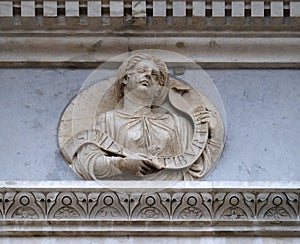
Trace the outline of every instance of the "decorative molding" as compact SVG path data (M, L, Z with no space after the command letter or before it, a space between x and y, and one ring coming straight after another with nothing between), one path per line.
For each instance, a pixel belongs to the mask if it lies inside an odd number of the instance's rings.
M1 182L0 199L0 236L20 236L53 235L74 236L83 234L103 236L108 235L212 235L220 236L225 234L252 236L300 236L299 209L299 182L186 182L170 183L168 188L161 188L162 182L99 182L79 181L77 182Z
M0 67L66 67L93 68L115 56L128 51L148 48L155 49L163 49L179 53L188 57L199 63L204 68L300 68L299 40L300 36L300 0L289 0L285 1L271 0L267 1L257 0L159 0L136 1L126 0L74 0L68 1L62 0L50 1L46 0L34 1L8 0L0 4Z
M286 30L299 30L299 15L300 0L288 0L284 1L276 0L270 0L266 1L260 0L158 0L142 0L138 1L126 0L39 0L32 1L28 0L7 0L0 4L1 10L0 17L5 21L0 22L0 29L7 30L67 30L119 30L123 28L129 28L142 27L146 29L168 30L174 28L182 30L193 30L197 31L214 30L218 31L223 30L235 30L242 31L246 28L248 30L267 30L271 31Z

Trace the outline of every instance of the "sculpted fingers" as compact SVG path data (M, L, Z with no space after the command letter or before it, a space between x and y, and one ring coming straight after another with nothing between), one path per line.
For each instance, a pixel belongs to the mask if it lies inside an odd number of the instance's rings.
M210 122L210 115L207 111L204 115L203 113L201 117L201 121L202 123L209 122Z
M143 175L150 174L154 173L158 171L159 170L148 163L150 162L146 161L143 161L143 163L139 168L139 172Z
M195 114L199 122L200 121L202 123L206 123L206 122L210 124L210 127L214 127L214 126L216 123L216 113L213 111L212 111L205 109L206 110L202 110L195 112Z
M209 111L205 110L203 110L195 112L195 116L198 118L196 119L202 123L209 122L210 118L210 114Z
M156 161L156 158L154 158L151 160L144 161L145 163L146 164L153 169L160 170L162 168L160 164L158 162L154 162Z
M161 168L160 165L159 165L155 163L151 160L143 160L142 163L139 168L139 172L144 175L150 174L158 172Z
M141 175L145 175L150 173L151 171L151 169L145 166L140 166L138 170L139 170L139 174Z

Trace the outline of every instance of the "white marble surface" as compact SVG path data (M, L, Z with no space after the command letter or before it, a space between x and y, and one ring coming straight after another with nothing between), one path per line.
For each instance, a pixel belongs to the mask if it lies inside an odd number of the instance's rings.
M80 181L0 181L0 186L4 188L13 190L16 189L35 189L45 190L49 189L64 190L76 189L86 191L84 190L97 189L99 190L104 189L117 189L124 190L129 189L136 192L138 190L156 189L161 190L163 184L167 184L170 191L196 191L200 190L209 192L214 191L223 191L227 192L231 190L235 192L246 190L267 191L277 192L298 190L300 185L300 181L182 181L178 182L156 181L126 181L126 185L123 181L84 181L78 180Z

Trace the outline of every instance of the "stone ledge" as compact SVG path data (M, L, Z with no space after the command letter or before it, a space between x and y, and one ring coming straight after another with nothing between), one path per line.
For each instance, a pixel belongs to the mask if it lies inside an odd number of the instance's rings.
M300 237L300 227L298 221L282 222L275 224L271 222L267 223L232 222L210 221L205 222L191 221L174 221L170 222L162 221L126 221L122 222L118 221L25 221L0 221L0 237L7 236L15 237L30 236L90 236L129 236L167 236L199 237L208 236L241 236L264 237Z
M300 191L300 181L182 181L178 182L168 181L106 181L102 180L96 181L88 181L84 180L74 181L13 181L0 181L0 194L4 191L29 190L54 191L52 190L64 191L68 191L81 189L87 192L95 190L106 190L115 189L115 191L123 191L132 192L149 190L159 192L165 189L161 186L167 186L166 189L173 192L188 191L203 191L212 192L219 191L217 192L240 191L248 190L253 191L269 191L271 190L277 192L285 191L287 192Z
M99 236L128 235L145 236L228 236L300 236L299 209L299 182L166 182L122 182L56 181L46 182L0 182L0 236L43 236L47 235L66 236L94 235Z
M64 67L87 68L94 68L111 58L115 56L129 51L143 49L147 48L152 49L161 49L176 52L192 59L205 68L300 68L300 48L299 50L300 37L296 36L285 36L267 35L258 37L248 36L241 37L228 35L229 36L219 36L215 35L199 37L187 36L178 37L173 36L169 37L160 36L152 37L144 37L138 36L130 37L126 37L87 35L67 35L63 36L51 35L51 33L30 36L26 34L16 33L18 34L3 34L0 38L0 48L1 52L0 61L0 67Z

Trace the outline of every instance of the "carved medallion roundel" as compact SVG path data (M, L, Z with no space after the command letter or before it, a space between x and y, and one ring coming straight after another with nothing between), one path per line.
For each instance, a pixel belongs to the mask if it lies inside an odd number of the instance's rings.
M188 181L202 179L213 169L223 150L225 135L222 112L204 92L194 88L185 79L184 74L194 79L193 83L197 84L197 79L203 83L205 79L199 75L199 66L187 59L170 52L154 50L142 50L118 57L98 68L88 79L79 93L66 108L61 118L59 128L59 145L63 156L73 170L82 178L88 180L152 180L173 181L184 180Z

